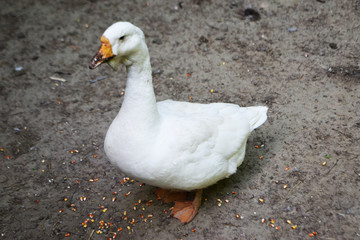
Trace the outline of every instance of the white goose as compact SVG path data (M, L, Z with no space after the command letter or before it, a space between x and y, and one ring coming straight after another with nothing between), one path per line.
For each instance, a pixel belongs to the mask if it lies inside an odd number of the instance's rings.
M159 189L156 193L167 202L172 201L179 197L171 214L185 223L191 221L196 214L201 203L202 189L207 187L235 173L238 166L243 162L247 139L251 131L263 124L267 118L267 107L262 106L242 108L237 105L224 103L200 104L168 100L156 103L152 82L152 74L148 49L143 32L137 27L127 22L117 22L106 30L101 38L101 47L97 54L92 58L89 68L93 69L106 61L116 71L120 63L126 65L127 75L126 93L121 109L108 130L105 140L105 151L111 162L119 167L122 172L131 177L140 181L166 190ZM186 201L183 195L174 194L174 190L182 190L186 191L197 190L193 201Z

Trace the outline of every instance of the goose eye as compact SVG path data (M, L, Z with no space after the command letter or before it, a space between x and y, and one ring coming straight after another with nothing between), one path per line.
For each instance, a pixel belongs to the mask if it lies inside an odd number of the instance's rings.
M120 40L124 40L125 36L122 36L118 39Z

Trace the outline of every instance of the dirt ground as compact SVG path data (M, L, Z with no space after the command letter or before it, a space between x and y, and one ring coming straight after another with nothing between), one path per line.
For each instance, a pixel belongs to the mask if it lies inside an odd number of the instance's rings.
M0 35L1 67L0 98L1 104L0 165L2 172L0 179L0 239L105 239L110 238L127 239L360 239L360 166L359 161L360 117L360 1L311 0L245 0L225 1L205 0L163 1L69 0L53 1L20 0L16 1L2 1L0 13ZM108 127L120 108L125 87L125 68L114 73L107 65L90 72L88 62L100 46L100 36L109 25L119 20L132 22L145 32L151 56L154 86L158 100L169 99L204 103L217 102L231 102L242 106L265 105L269 107L269 120L253 133L248 141L246 158L236 174L204 190L203 204L194 220L186 226L170 216L171 204L162 204L153 193L155 188L129 179L108 162L103 150L103 140Z

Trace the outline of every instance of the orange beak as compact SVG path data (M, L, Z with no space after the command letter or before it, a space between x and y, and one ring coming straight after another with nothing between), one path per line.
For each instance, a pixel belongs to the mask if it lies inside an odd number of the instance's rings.
M89 66L90 69L94 69L98 66L104 62L105 62L114 56L111 45L109 41L105 36L101 36L101 45L100 49L91 60Z

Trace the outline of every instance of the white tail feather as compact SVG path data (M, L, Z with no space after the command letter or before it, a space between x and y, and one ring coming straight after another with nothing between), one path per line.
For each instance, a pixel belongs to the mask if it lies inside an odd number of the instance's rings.
M254 107L247 107L247 109L246 113L250 122L250 125L252 129L253 130L257 128L263 124L267 119L267 113L268 107L264 106L258 106Z

